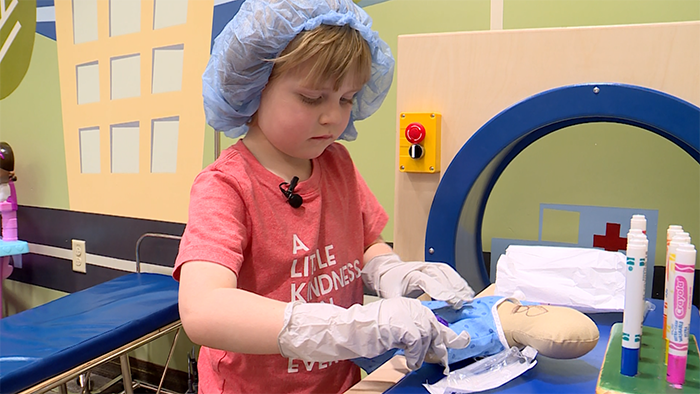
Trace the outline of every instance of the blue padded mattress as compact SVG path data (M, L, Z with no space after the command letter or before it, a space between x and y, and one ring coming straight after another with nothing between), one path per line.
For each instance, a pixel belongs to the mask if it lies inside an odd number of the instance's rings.
M0 393L14 393L20 391L107 353L160 328L179 320L178 303L178 283L170 276L146 273L132 273L63 297L48 303L0 320Z

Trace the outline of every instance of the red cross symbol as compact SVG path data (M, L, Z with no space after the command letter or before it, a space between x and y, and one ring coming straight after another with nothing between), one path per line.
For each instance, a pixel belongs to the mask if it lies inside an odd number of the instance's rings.
M606 223L606 231L605 235L593 235L593 247L598 247L602 248L607 251L611 251L616 252L620 250L626 250L626 245L627 239L619 237L621 224L616 223Z

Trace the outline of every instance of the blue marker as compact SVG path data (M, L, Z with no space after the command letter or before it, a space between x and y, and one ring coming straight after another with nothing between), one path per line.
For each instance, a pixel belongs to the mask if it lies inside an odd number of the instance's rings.
M639 350L641 345L642 333L644 286L644 274L646 262L647 247L643 237L628 234L627 254L625 270L626 283L625 288L625 302L623 320L623 327L621 361L621 374L628 376L635 376L638 371Z

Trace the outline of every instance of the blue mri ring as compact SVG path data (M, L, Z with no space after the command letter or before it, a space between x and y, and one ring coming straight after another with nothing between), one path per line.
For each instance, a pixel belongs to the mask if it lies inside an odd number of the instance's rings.
M482 225L486 205L490 192L506 166L524 149L541 137L565 127L592 122L611 122L631 125L651 131L673 142L700 163L700 108L676 97L644 87L620 84L581 84L548 90L524 100L501 112L484 125L464 144L444 173L433 200L428 219L425 242L425 261L441 261L452 264L477 292L490 284L484 261L482 246Z

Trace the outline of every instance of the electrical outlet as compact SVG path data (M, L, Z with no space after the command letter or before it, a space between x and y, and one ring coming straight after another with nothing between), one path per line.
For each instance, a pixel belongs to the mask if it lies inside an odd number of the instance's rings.
M72 265L73 271L77 272L86 273L86 244L84 240L80 240L72 239Z

